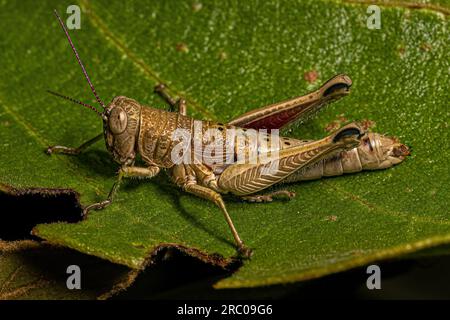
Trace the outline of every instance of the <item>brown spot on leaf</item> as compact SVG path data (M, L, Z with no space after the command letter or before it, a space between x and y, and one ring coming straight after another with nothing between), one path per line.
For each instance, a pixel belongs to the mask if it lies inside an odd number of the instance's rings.
M325 126L325 130L328 132L332 132L336 130L341 127L344 123L348 122L348 119L343 115L345 114L341 114L337 119L332 121Z
M359 123L363 130L367 130L374 127L376 125L375 121L374 121L367 119L363 119L365 120L361 120Z
M406 51L406 49L404 45L400 45L399 47L398 45L397 51L401 58L402 57L403 57Z
M227 58L228 60L228 56L226 52L222 51L219 53L219 59L222 61L226 60Z
M184 43L181 42L176 45L176 49L177 51L186 53L190 51L189 50L188 46Z
M432 48L431 44L429 43L423 43L420 45L420 49L423 51L426 51L427 52L431 50Z
M337 130L340 126L339 122L336 120L335 120L331 122L326 125L325 130L325 131L330 132Z
M306 81L311 84L313 83L318 79L319 75L317 71L316 70L313 70L305 72L303 76L304 76L305 81Z
M339 122L344 123L348 121L349 120L342 115L340 115L338 119Z
M202 8L202 3L196 2L191 5L193 6L191 6L193 11L196 12L200 11Z

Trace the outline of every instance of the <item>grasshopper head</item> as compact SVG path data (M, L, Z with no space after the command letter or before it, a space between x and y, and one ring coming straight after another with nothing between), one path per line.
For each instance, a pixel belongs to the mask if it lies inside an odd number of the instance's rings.
M65 25L56 10L54 12L66 36L74 54L80 66L94 96L103 110L101 111L95 107L72 98L50 91L49 92L55 95L86 107L94 111L103 119L105 140L107 149L111 152L115 160L121 164L133 164L135 157L135 144L139 131L139 121L141 106L135 100L127 98L123 96L115 97L107 107L98 95L81 60Z
M123 96L119 96L114 98L110 104L106 108L102 115L104 126L104 132L107 150L113 155L114 160L121 164L133 164L136 155L135 146L139 131L139 120L141 108L140 104L134 100Z
M363 137L359 152L361 163L364 169L382 169L391 167L402 162L410 153L409 148L405 145L399 142L398 138L390 137L376 133L369 133L364 139Z

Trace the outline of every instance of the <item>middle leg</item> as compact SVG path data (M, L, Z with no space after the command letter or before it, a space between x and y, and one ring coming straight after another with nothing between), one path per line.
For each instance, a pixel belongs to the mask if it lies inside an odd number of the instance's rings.
M102 201L84 207L83 212L83 217L86 218L90 210L99 210L109 206L112 202L122 182L123 178L134 177L151 178L157 175L160 171L159 167L153 166L147 168L143 167L121 167L119 171L118 177L116 181L112 187L106 199Z
M187 115L187 111L186 100L183 98L176 99L171 96L168 92L167 87L162 83L161 83L156 86L155 85L154 91L160 95L171 107L174 111L177 107L179 113L186 116Z

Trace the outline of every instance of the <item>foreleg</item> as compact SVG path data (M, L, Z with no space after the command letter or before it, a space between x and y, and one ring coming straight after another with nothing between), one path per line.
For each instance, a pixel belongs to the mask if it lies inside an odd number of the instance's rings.
M48 154L59 153L71 155L77 155L93 144L102 139L103 135L103 133L102 133L87 141L78 147L77 148L55 145L57 146L49 146L47 150L46 151Z
M83 216L86 217L90 210L99 210L109 206L112 202L122 182L123 178L134 177L147 178L151 178L155 176L160 172L160 167L152 166L147 168L143 167L121 167L119 171L117 180L112 187L106 199L102 201L86 206L83 210Z

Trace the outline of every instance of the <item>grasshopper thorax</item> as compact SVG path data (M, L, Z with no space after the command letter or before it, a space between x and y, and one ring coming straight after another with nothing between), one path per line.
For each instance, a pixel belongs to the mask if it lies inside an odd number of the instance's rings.
M134 162L136 154L136 150L135 146L139 135L141 105L134 100L123 96L118 96L113 99L102 114L106 146L108 150L113 156L114 160L119 163L128 165Z

